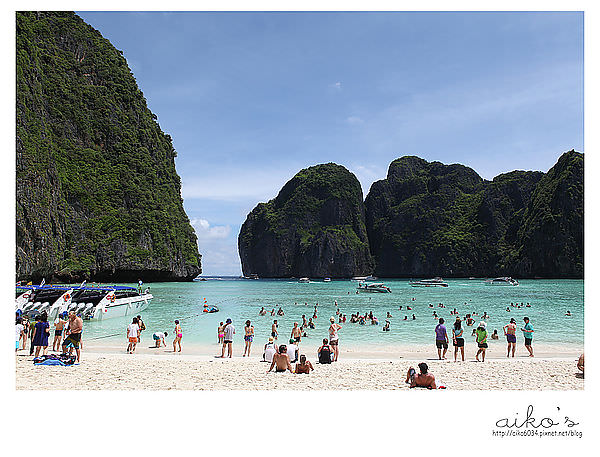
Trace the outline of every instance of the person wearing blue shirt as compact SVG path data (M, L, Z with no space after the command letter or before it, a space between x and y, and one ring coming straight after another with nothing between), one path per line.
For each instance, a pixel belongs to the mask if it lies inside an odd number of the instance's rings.
M534 357L532 346L532 341L534 329L533 328L528 317L524 317L524 319L523 319L525 323L524 327L521 329L523 331L525 343L525 346L529 352L529 357Z

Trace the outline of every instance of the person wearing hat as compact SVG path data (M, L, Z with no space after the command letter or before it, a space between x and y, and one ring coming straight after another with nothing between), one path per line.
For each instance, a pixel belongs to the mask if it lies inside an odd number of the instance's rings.
M269 336L268 343L264 345L263 361L270 362L272 362L274 354L277 352L274 342L274 338Z
M290 337L289 344L287 347L287 354L291 363L296 363L298 359L298 347L295 343L295 339L291 338Z
M335 322L335 318L330 316L329 339L329 343L333 350L333 361L337 363L339 352L339 341L338 330L343 327Z
M233 336L235 333L235 328L232 323L232 319L228 318L225 325L224 332L224 338L223 342L221 358L225 358L225 349L227 346L228 352L228 357L231 358L232 356L232 348Z
M486 323L482 320L476 330L476 341L478 345L478 351L476 355L476 359L479 363L479 355L482 354L482 362L486 361L485 360L485 356L486 350L488 346L487 343L487 339L488 333L486 329Z
M506 337L508 345L507 352L507 357L510 357L512 352L512 357L514 358L515 351L516 347L516 330L517 328L515 319L511 318L509 323L503 327L504 333Z
M534 331L532 326L528 317L524 317L523 319L525 323L524 327L521 330L523 331L525 343L525 346L529 353L529 357L534 357L533 353L532 344L532 339L533 335L532 335Z
M464 361L464 343L463 330L461 324L461 319L457 315L452 331L453 336L454 354L454 361L457 362L457 355L460 347L462 361Z

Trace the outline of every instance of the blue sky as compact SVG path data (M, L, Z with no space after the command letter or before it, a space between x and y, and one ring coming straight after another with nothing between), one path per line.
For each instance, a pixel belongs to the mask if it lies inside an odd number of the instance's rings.
M302 168L331 161L344 165L359 177L365 196L373 181L384 178L390 161L404 155L470 166L486 179L516 169L547 171L564 151L574 148L583 152L583 13L247 13L77 12L80 16L123 52L163 131L171 135L178 154L176 163L182 186L185 208L196 230L205 274L241 274L236 238L247 213L259 202L274 198L283 184Z

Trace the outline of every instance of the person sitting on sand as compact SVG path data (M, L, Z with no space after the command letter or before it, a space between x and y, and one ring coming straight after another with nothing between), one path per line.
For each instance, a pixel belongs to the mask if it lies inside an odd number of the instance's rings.
M168 334L168 332L155 332L153 335L153 339L155 342L155 348L159 348L161 345L161 340L163 345L165 348L166 346L165 339Z
M296 374L309 374L311 370L314 370L314 368L311 363L311 362L307 360L305 355L304 354L299 357L300 363L296 364L295 371Z
M329 339L325 338L321 347L319 348L317 353L318 357L319 363L324 364L330 364L331 362L331 358L332 352L331 348L328 343L328 340Z
M290 337L289 344L287 347L287 354L291 363L294 363L298 361L298 347L295 343L294 339Z
M577 368L581 371L584 372L584 354L582 354L578 360L577 364Z
M290 372L293 373L289 358L287 354L287 349L286 345L279 345L279 352L273 355L273 359L270 367L267 373L271 371L275 365L275 372L279 373L284 372L289 369Z
M270 337L267 344L265 344L264 349L263 357L263 361L270 362L272 362L274 354L276 354L277 350L274 343L274 338Z
M406 383L410 384L410 388L419 387L421 388L436 389L435 379L434 375L428 372L428 367L426 363L423 362L418 364L420 372L418 375L413 367L409 367L407 374Z

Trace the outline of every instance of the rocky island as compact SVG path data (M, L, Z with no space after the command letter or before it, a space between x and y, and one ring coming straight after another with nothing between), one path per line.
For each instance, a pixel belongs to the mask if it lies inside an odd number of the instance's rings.
M141 277L148 281L168 281L191 280L201 272L201 261L194 231L183 208L180 179L176 172L174 160L176 155L170 136L162 132L122 54L95 30L73 12L17 12L16 17L16 276L17 280L76 281L87 279L99 281L134 281Z

